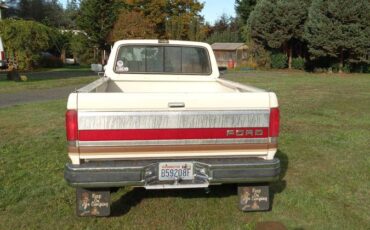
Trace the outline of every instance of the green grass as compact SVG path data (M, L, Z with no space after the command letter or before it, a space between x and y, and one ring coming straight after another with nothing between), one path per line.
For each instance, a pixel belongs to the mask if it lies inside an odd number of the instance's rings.
M75 199L74 190L67 185L63 178L63 165L68 161L63 127L64 121L65 101L54 101L43 103L37 103L0 109L0 229L48 229L53 228L70 229L252 229L260 221L276 221L284 223L289 229L367 229L370 224L369 210L370 168L369 142L370 134L370 75L316 75L312 74L279 72L252 72L248 78L245 73L226 78L272 90L278 94L280 104L282 125L278 156L282 159L283 171L281 180L271 185L274 193L273 207L270 212L243 213L238 211L237 204L236 187L229 185L212 187L209 195L200 190L152 191L136 188L124 188L113 194L112 217L106 218L79 218L75 216Z
M48 89L57 87L61 87L75 85L81 85L86 84L97 78L97 75L86 68L68 67L70 68L47 69L43 69L38 71L32 72L20 73L20 75L25 75L29 79L25 82L6 81L6 73L2 72L0 75L0 93L15 93L20 92L26 90L31 90Z

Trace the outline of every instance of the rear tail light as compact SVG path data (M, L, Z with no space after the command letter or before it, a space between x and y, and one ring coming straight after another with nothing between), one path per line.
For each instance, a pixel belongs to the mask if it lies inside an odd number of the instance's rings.
M67 140L69 141L73 141L78 140L78 126L77 111L75 110L67 110L65 118L66 118L66 130Z
M278 137L279 135L280 115L279 108L271 108L270 113L269 133L269 136L272 137Z
M1 60L5 60L5 55L4 51L1 51Z

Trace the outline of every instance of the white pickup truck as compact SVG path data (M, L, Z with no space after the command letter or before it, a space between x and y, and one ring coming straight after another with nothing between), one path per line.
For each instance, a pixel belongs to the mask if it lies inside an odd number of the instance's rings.
M262 196L262 192L256 186L249 190L248 184L265 184L277 179L280 172L280 161L274 157L277 150L277 140L279 133L279 108L275 93L221 79L213 51L208 44L196 42L159 40L124 40L114 43L103 77L69 95L66 116L66 129L68 144L68 155L72 162L65 165L65 179L72 186L77 187L77 214L82 215L109 215L109 211L96 208L109 207L109 199L96 193L117 187L136 186L152 189L205 188L213 185L228 183L243 184L240 188L241 203L245 208L258 209L255 203L245 206L253 196Z

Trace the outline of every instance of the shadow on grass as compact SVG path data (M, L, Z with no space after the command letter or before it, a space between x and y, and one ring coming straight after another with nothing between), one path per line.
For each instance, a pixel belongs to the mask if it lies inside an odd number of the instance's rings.
M288 169L289 161L288 157L285 153L280 150L278 150L276 154L276 157L279 158L280 162L281 172L280 170L279 178L277 181L270 183L270 206L271 204L270 211L272 208L273 202L275 194L280 193L286 188L287 184L286 180L284 180L284 178Z
M30 72L20 73L18 74L27 76L29 82L30 81L37 81L50 80L63 79L77 77L86 77L97 76L97 74L96 73L89 70L81 70L75 69L77 70L65 69L67 70L50 71L34 72ZM7 76L6 72L2 72L0 75L0 81L7 81Z
M198 198L218 198L233 196L237 194L237 184L225 184L223 185L215 185L209 187L211 193L206 193L204 189L184 189L176 190L178 189L170 190L147 190L144 188L134 188L120 197L117 201L113 202L111 206L111 216L121 216L127 214L131 208L139 204L143 199L148 198L156 198L175 197L179 197L187 199ZM274 195L283 191L286 187L286 182L284 179L288 166L288 158L286 154L279 150L278 151L276 157L280 158L281 166L281 170L279 178L277 181L270 184L270 203L272 207Z
M175 197L179 197L187 199L198 198L208 198L227 197L235 195L237 190L237 184L226 184L224 185L215 185L209 187L210 191L209 193L205 193L205 189L184 189L162 190L147 190L144 188L135 188L126 193L122 196L116 201L112 203L111 208L111 216L121 216L127 214L133 206L134 207L146 198L156 198Z

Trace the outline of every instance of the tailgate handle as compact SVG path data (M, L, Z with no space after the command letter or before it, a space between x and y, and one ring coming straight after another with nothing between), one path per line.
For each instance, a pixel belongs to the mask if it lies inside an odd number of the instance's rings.
M185 107L185 103L183 102L169 102L168 105L169 108L184 108Z

